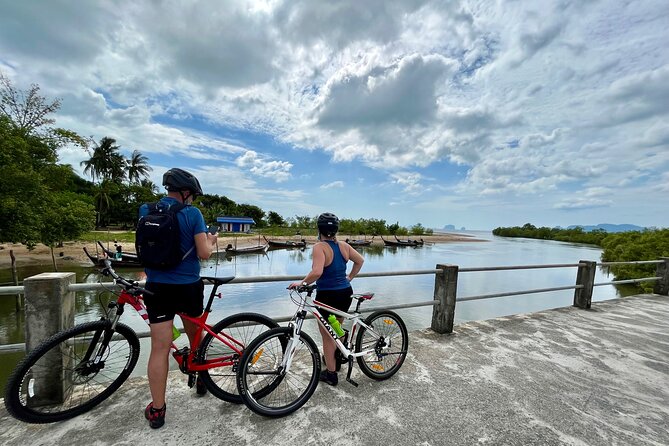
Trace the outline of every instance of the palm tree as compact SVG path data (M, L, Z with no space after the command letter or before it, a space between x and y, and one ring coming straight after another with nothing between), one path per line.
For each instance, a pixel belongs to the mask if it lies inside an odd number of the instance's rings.
M159 187L152 182L148 179L144 179L140 181L140 186L146 189L155 194L158 194L160 190Z
M109 182L106 180L101 183L95 187L94 192L94 199L96 210L96 227L98 227L105 221L104 216L109 210L111 206L112 202L110 190L109 186Z
M89 174L95 183L96 176L99 179L108 179L117 180L125 176L125 168L126 160L118 151L120 147L115 145L116 140L108 137L103 137L93 150L93 154L89 160L82 161L80 165L85 166L84 173Z
M148 172L152 171L152 168L149 166L147 157L142 155L138 150L134 150L130 159L127 164L127 176L130 183L139 183L142 178L148 179Z

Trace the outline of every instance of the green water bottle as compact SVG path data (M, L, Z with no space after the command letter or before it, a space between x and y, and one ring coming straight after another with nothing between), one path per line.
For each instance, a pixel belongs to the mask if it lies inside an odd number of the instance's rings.
M173 337L172 335L173 341L177 339L181 334L179 330L173 324L172 332L173 330Z
M330 314L328 318L328 321L331 326L334 330L338 337L340 337L344 335L344 331L341 326L340 322L339 322L334 314Z

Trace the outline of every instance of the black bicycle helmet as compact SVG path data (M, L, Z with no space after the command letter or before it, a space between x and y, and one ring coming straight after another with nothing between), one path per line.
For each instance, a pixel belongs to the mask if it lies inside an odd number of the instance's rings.
M318 232L328 237L332 237L338 232L339 226L339 220L337 216L331 213L322 213L318 218L317 222Z
M203 195L203 192L199 182L195 176L185 170L178 168L172 168L163 174L163 181L162 183L168 191L178 191L189 190L194 196Z

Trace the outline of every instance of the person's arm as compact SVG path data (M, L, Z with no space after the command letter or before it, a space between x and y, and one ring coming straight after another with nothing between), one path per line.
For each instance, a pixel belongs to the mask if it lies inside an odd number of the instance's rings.
M209 259L214 248L217 240L217 236L206 232L201 232L194 236L196 252L198 257L203 260Z
M192 215L195 214L196 221L194 229L194 240L197 257L203 260L209 259L217 241L217 236L209 233L203 217L199 209L193 207L189 207L188 210Z
M312 250L312 268L310 272L306 275L302 281L292 283L288 288L295 288L302 285L302 283L310 284L316 281L322 275L324 267L325 261L325 252L323 246L320 244L316 244Z
M347 277L349 282L353 280L362 268L364 262L364 258L352 247L347 244L349 252L349 259L354 263L351 270Z

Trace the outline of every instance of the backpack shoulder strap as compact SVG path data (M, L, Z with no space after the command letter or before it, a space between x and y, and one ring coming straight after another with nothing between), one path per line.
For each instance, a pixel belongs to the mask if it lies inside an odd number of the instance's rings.
M147 210L147 214L149 214L155 211L157 206L157 203L155 202L151 203L143 203L143 205L139 207L138 211L139 217L140 218L144 217L141 214L141 210L143 206L146 206Z
M186 207L188 206L182 203L177 203L172 205L168 208L168 212L175 214L179 212Z
M172 205L171 205L168 210L168 211L171 215L176 216L176 214L182 210L187 207L187 205L182 203L177 203ZM191 252L195 250L195 245L193 245L182 257L182 261L186 259L186 258Z

